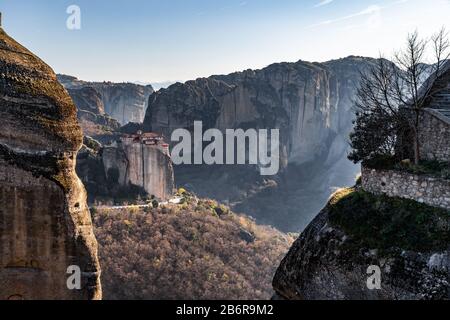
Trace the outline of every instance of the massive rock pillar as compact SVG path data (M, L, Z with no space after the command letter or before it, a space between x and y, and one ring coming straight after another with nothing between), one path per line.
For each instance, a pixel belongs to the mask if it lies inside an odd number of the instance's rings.
M101 299L100 270L97 255L97 245L86 200L86 192L75 172L76 155L82 144L82 133L78 124L74 105L66 91L58 82L51 68L25 48L12 39L0 27L0 234L0 299ZM76 287L79 274L80 288Z

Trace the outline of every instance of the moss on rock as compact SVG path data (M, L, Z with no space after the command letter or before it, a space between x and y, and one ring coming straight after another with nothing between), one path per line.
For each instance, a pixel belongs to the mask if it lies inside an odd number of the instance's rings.
M405 250L421 252L429 252L446 250L450 242L450 214L448 210L431 207L412 200L382 196L377 196L364 191L352 189L346 189L336 194L330 203L329 217L332 224L346 232L352 238L351 245L361 247L377 249L381 252L385 252L395 247Z

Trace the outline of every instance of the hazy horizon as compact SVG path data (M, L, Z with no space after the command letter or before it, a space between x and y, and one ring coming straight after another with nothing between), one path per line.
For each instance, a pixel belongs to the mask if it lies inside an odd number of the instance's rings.
M294 61L280 61L271 63L260 67L252 68L247 68L239 70L235 70L221 74L217 73L212 73L208 75L191 78L183 80L172 80L152 82L142 81L138 80L134 81L132 80L116 81L112 81L108 79L85 79L73 74L60 73L56 69L55 72L59 75L72 76L77 78L78 80L90 82L101 82L124 83L131 83L144 86L148 85L152 85L154 89L158 90L160 88L166 88L173 84L178 83L184 83L188 81L195 80L201 78L205 78L213 76L224 75L235 73L243 72L249 69L254 70L260 70L268 67L273 64L284 63L296 63L302 61L306 63L324 63L329 62L333 60L337 60L344 59L352 57L359 57L367 59L373 58L376 59L380 57L359 56L355 55L349 55L344 57L336 57L338 58L322 61L308 61L301 59Z
M57 73L72 75L82 80L163 84L185 81L217 74L225 74L248 69L260 69L274 63L303 61L322 62L346 57L351 55L377 58L381 52L389 56L396 49L402 46L408 33L417 29L423 36L429 36L443 26L450 30L450 0L378 0L370 1L316 0L294 1L218 0L214 1L198 0L172 0L163 2L155 0L114 1L98 0L57 1L43 0L38 2L33 0L10 1L4 0L0 4L3 15L3 27L13 37L50 64ZM81 30L69 30L66 26L67 8L74 4L81 8Z

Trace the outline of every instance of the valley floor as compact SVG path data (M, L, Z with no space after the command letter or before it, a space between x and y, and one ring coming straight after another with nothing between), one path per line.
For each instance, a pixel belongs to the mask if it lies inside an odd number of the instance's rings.
M100 247L100 260L102 267L102 282L105 299L146 299L150 300L169 299L270 299L273 294L272 279L276 269L294 240L293 236L284 234L270 227L260 226L250 219L233 213L226 207L214 201L198 199L187 196L182 204L163 204L156 208L145 207L101 208L93 210L95 231Z

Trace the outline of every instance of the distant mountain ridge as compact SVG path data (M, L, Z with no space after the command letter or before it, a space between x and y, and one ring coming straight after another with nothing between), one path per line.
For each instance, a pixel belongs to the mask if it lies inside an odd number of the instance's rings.
M119 122L106 114L104 104L102 100L102 97L96 89L92 87L82 87L78 88L67 89L77 108L77 115L85 136L97 137L110 134L116 131L120 128Z
M142 122L144 117L147 106L148 98L154 91L153 87L150 84L145 86L132 83L95 82L90 82L84 81L72 76L59 74L57 76L60 83L69 90L77 90L85 88L92 88L96 90L100 96L104 107L104 111L110 116L118 121L121 125L125 125L130 122Z

